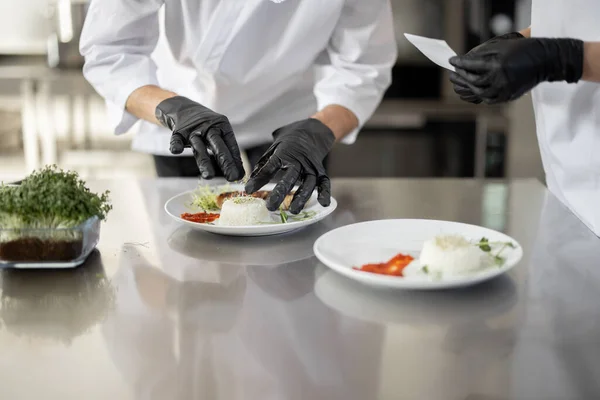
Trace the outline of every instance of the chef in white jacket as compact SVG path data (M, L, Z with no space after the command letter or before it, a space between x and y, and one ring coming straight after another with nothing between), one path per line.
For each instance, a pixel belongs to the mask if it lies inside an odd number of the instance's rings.
M490 104L514 100L532 89L539 143L549 190L574 212L596 235L600 235L600 139L600 47L600 2L593 0L532 0L532 26L519 33L513 33L493 39L479 46L462 56L451 59L451 63L458 69L451 79L455 85L455 90L464 100L476 103L483 102Z
M391 80L391 72L397 53L389 0L171 0L91 0L79 47L85 59L84 75L106 101L111 124L116 134L127 133L139 119L143 120L133 141L134 150L153 154L158 176L201 176L208 179L221 174L231 182L244 176L240 148L245 150L253 167L258 164L246 188L250 192L257 190L278 173L283 176L268 202L268 208L276 209L294 184L300 185L291 212L299 212L314 189L319 189L321 205L329 205L331 186L322 162L336 141L353 143L360 128L374 112Z

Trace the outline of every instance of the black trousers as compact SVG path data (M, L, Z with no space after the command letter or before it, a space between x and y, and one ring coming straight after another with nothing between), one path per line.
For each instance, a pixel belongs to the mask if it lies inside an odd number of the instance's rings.
M157 156L153 156L155 167L158 177L199 177L200 173L194 157L190 156L180 156L176 157L172 156ZM269 148L271 144L267 144L245 149L252 170L257 164L260 159ZM327 162L328 158L326 157L324 161L325 170L327 170ZM217 176L222 176L219 171Z
M156 170L158 177L198 177L200 173L194 157L190 156L177 157L171 156L157 156L153 156ZM258 146L251 148L245 150L252 169L254 168L262 156L269 148L270 144ZM218 176L222 176L219 170L218 172Z

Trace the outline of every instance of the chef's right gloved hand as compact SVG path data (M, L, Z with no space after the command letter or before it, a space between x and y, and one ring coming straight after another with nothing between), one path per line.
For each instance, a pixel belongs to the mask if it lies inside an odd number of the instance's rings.
M278 129L273 133L274 143L261 158L252 173L245 187L246 193L254 193L276 176L279 171L284 171L281 179L273 189L267 199L267 209L274 211L278 209L295 184L300 184L296 192L290 205L291 214L298 214L307 203L316 187L318 191L317 201L324 207L329 206L331 201L331 183L323 165L323 161L335 143L336 138L330 128L316 118L309 118L292 123Z
M450 80L454 85L454 90L456 94L458 94L461 100L475 104L480 104L483 100L478 96L467 86L464 83L455 72L450 72ZM466 55L475 55L483 51L488 49L498 43L507 40L515 40L522 39L525 37L518 32L513 32L495 37L485 42L470 50Z
M227 118L187 98L180 96L176 96L163 101L156 107L155 114L158 121L173 132L170 143L170 153L175 154L181 154L185 147L191 147L202 177L208 179L214 178L218 167L229 182L240 180L245 176L239 148L231 126ZM209 148L213 153L216 163L209 154Z

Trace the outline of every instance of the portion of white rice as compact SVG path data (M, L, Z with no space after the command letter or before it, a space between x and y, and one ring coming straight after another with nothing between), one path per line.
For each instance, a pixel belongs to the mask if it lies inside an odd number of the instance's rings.
M420 262L422 266L427 266L428 272L440 273L446 276L451 275L462 275L472 273L482 268L482 258L484 254L479 248L468 241L464 237L457 235L445 235L438 236L425 242L420 255Z
M217 222L218 225L227 226L250 226L269 221L270 217L269 211L266 207L266 203L263 199L251 197L236 197L225 201L221 208L220 216Z

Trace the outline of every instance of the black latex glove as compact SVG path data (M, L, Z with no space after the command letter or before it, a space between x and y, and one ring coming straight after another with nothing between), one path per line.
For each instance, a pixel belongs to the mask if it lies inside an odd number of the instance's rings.
M450 79L454 85L454 90L459 96L461 100L475 104L479 104L483 101L479 96L475 95L468 85L463 84L461 78L454 72L450 72ZM499 42L507 40L513 40L522 39L525 37L518 32L513 32L495 37L485 42L470 50L466 55L469 56L473 56L478 54Z
M191 147L203 179L210 179L216 176L216 168L220 168L227 181L236 181L242 179L244 175L244 171L240 151L231 126L227 118L187 98L180 96L176 96L163 101L156 107L155 115L159 122L173 132L170 141L170 153L175 154L181 154L185 147ZM208 150L212 151L216 161L210 157Z
M315 186L318 190L318 200L320 204L326 207L330 205L331 191L330 178L326 175L323 161L335 142L335 137L331 130L318 120L310 118L290 124L273 132L274 142L259 161L245 187L246 192L253 193L261 188L271 180L280 170L284 171L281 179L276 185L267 199L267 208L271 211L277 210L287 195L293 188L295 184L300 184L290 206L290 212L297 214L302 210L314 191Z
M501 41L492 46L488 46L476 54L450 58L450 63L456 67L456 74L453 78L453 83L469 87L475 96L479 96L486 104L495 104L515 100L531 90L540 83L562 81L570 83L578 82L581 78L583 70L583 41L574 39L559 39L534 38L528 39Z

